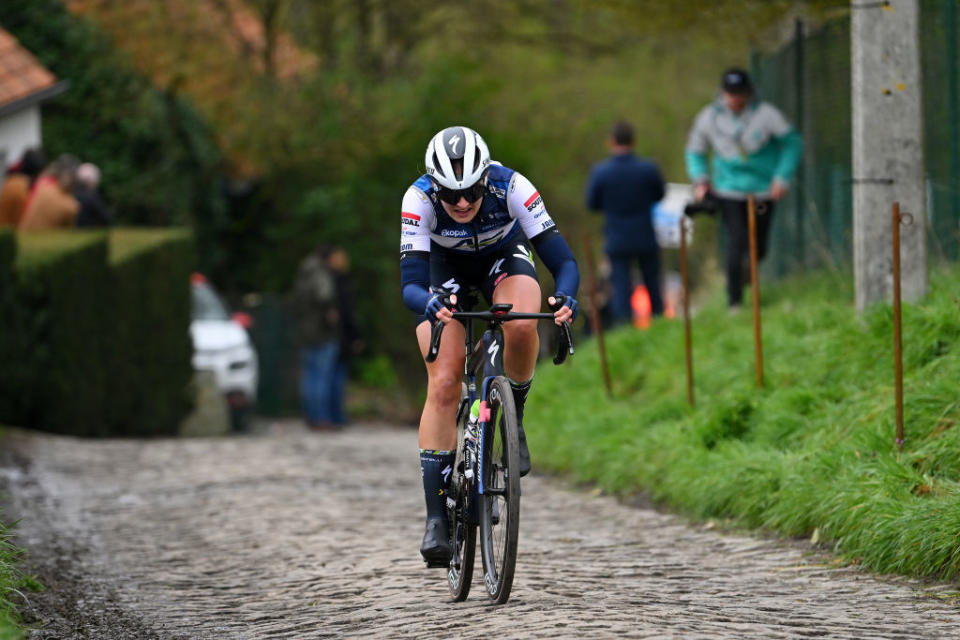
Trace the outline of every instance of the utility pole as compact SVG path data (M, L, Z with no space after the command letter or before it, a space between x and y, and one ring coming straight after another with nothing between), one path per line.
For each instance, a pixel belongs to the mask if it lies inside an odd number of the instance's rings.
M854 253L856 304L858 312L875 302L889 299L892 294L891 234L889 216L891 204L899 200L903 210L912 214L914 224L902 229L902 250L903 298L913 302L925 295L928 286L921 88L918 36L919 0L851 0L851 38L853 159Z

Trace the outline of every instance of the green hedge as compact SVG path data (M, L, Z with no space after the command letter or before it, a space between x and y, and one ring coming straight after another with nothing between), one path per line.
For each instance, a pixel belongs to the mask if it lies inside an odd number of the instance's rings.
M11 387L3 389L9 411L2 414L3 421L24 426L80 435L106 434L103 418L107 394L101 363L104 349L103 316L106 312L109 274L107 267L107 243L105 233L60 233L21 234L18 238L16 269L15 317L19 324L9 338L18 363Z
M16 366L4 367L0 387L0 422L80 436L172 434L190 407L188 392L191 375L189 332L189 274L193 261L192 238L184 231L139 231L117 230L110 233L69 231L18 235L13 285L6 321L8 329L0 333L0 353L5 353Z
M108 334L113 341L108 350L113 360L108 375L108 386L111 390L111 404L107 407L111 432L133 435L169 434L192 407L192 401L188 391L193 372L191 363L192 347L189 331L191 307L189 278L194 262L194 249L191 237L187 231L114 230L110 239L110 260L114 306Z

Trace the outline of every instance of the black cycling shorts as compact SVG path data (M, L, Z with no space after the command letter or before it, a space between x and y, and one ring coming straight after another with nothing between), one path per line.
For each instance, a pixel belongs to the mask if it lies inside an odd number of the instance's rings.
M430 290L435 293L441 291L457 294L460 301L464 299L466 292L472 289L478 290L482 293L488 304L492 304L493 292L497 285L506 277L518 275L527 275L538 281L532 249L525 238L508 241L501 249L485 254L454 252L440 248L436 245L431 245L430 260ZM418 314L416 322L418 324L427 318L422 314Z

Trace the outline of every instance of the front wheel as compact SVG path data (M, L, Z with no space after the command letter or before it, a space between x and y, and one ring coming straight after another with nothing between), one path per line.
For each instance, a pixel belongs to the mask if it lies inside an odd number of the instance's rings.
M465 478L464 441L464 430L470 411L465 388L458 413L458 438L457 451L451 483L451 500L448 505L454 551L447 575L452 602L462 602L468 597L472 581L475 557L477 526L475 518L470 519L470 502L476 498L470 482Z
M508 600L513 581L517 552L520 506L519 449L517 419L511 386L505 377L497 376L490 385L487 400L490 416L484 430L480 473L483 483L480 499L480 533L485 585L489 596L496 604L503 604Z

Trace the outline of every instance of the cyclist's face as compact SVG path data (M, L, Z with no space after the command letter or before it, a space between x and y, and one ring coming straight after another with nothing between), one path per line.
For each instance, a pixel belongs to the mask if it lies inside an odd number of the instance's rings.
M483 199L483 195L474 202L470 202L462 195L456 204L451 204L441 199L440 201L444 209L453 220L459 223L468 223L476 216L480 208Z

